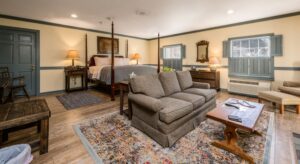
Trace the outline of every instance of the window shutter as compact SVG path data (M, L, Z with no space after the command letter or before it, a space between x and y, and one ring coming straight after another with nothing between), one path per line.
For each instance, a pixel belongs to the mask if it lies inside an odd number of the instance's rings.
M283 36L281 35L275 35L271 37L271 56L283 56Z
M181 52L182 58L186 58L186 46L185 45L181 45Z
M228 41L223 41L223 58L228 58L230 55L230 42Z
M163 59L163 55L164 57L163 52L164 52L162 47L161 49L160 47L160 59Z

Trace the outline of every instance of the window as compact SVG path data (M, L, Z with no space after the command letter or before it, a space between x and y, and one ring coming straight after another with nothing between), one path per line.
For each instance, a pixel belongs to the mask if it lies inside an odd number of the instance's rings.
M164 67L168 67L177 70L182 70L182 60L185 56L185 46L181 44L176 44L178 45L172 45L164 46L162 49L161 56L163 60L163 65Z
M263 80L274 80L274 56L282 56L282 35L266 34L268 35L252 36L248 37L232 38L228 40L223 42L223 57L228 57L228 69L229 77L234 77L249 78Z

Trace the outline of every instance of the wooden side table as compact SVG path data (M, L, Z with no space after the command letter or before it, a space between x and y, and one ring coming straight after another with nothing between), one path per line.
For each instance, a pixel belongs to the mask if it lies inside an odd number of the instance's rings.
M27 143L31 145L32 151L40 150L40 154L44 154L48 152L48 147L49 125L49 120L51 113L45 100L41 99L39 100L34 100L18 103L11 103L0 106L1 110L0 111L0 148L16 144ZM23 128L27 128L28 125L36 124L38 128L37 133L21 139L16 141L10 141L8 137L8 132L19 130Z
M129 90L129 82L127 81L123 81L119 83L120 91L120 114L122 115L124 114L128 116L129 120L133 119L132 118L132 111L131 104L132 103L128 102L128 109L123 109L124 107L123 108L124 104L124 92L128 92Z
M87 89L86 84L86 80L85 80L87 76L86 68L81 66L77 66L73 67L74 66L64 67L65 73L65 88L66 92L76 91L80 90L84 90ZM70 79L78 77L79 76L81 76L81 87L74 88L70 88Z

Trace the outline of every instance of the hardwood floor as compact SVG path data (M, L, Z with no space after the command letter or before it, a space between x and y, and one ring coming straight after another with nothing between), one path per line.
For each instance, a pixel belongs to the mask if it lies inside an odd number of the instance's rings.
M119 110L119 97L113 102L111 102L109 97L97 91L92 91L91 89L90 93L97 95L102 98L105 102L98 105L80 108L73 110L66 110L60 102L56 99L55 95L51 95L39 97L40 98L45 98L52 113L50 120L49 145L49 151L47 154L39 156L38 152L34 153L34 158L33 163L45 163L49 164L70 163L93 163L93 159L89 155L80 140L75 133L72 127L75 124L90 118L99 117L107 113ZM271 163L281 164L290 163L295 163L294 150L292 140L292 132L300 133L300 115L297 115L294 108L292 108L283 115L279 114L278 107L276 111L273 109L272 104L268 102L264 102L266 105L264 110L275 112L275 130L274 141L275 147L273 159L271 159ZM253 101L258 101L254 98L228 94L227 92L219 92L217 98L217 103L219 104L227 99L227 98L232 97Z

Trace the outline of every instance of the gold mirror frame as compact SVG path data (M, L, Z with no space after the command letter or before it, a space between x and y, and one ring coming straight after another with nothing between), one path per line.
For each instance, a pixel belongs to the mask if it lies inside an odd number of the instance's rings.
M197 60L195 61L202 63L208 62L209 60L208 56L208 52L209 42L204 40L201 40L203 41L199 41L196 45L197 45Z

